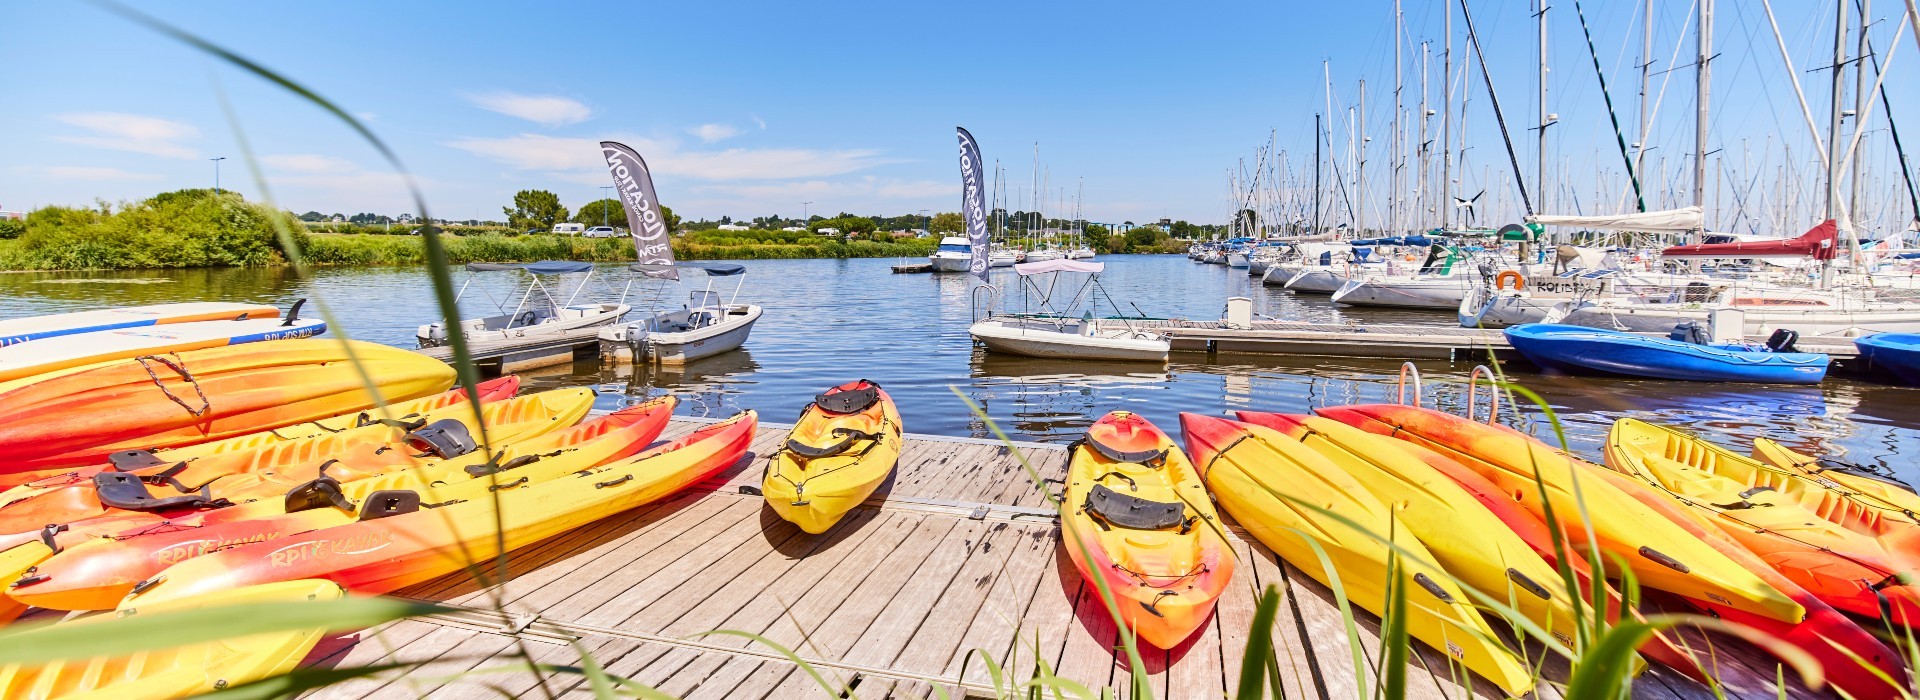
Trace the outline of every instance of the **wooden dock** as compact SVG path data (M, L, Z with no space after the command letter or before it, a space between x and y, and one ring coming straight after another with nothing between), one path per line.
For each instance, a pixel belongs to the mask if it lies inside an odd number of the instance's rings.
M891 267L892 272L896 274L921 273L928 273L935 272L932 263L907 263L905 264L896 264Z
M323 698L421 697L480 698L537 696L542 683L555 696L580 697L591 693L580 674L534 674L508 668L525 654L538 664L578 666L578 645L611 673L687 698L901 697L992 697L992 680L978 657L989 654L1015 678L1030 677L1036 654L1063 677L1128 694L1129 671L1115 651L1116 630L1061 548L1054 512L1012 452L996 441L911 435L895 475L875 497L824 535L806 535L740 489L758 484L763 458L785 439L786 426L763 424L750 457L702 487L512 553L508 582L483 589L467 574L453 575L399 592L399 596L456 605L452 614L409 620L322 641L307 665L421 664L403 673L349 682L314 693ZM1158 698L1222 698L1235 687L1258 588L1273 584L1285 592L1276 637L1284 697L1305 700L1364 697L1379 659L1377 618L1358 613L1369 668L1356 672L1331 592L1258 545L1233 537L1242 564L1208 625L1179 649L1146 654L1149 685ZM1408 696L1423 698L1501 697L1489 683L1463 687L1443 655L1421 644L1412 658ZM1721 673L1732 697L1773 697L1774 666L1750 650L1716 639ZM1648 698L1709 698L1707 689L1665 670L1640 676L1635 695ZM1045 480L1063 475L1067 452L1058 445L1018 443L1017 448ZM828 691L782 654L733 632L709 634L713 629L752 633L788 647L820 673ZM706 421L675 420L669 438ZM1564 661L1547 675L1564 683ZM1537 697L1559 698L1558 690L1543 687ZM1795 686L1789 697L1820 697Z

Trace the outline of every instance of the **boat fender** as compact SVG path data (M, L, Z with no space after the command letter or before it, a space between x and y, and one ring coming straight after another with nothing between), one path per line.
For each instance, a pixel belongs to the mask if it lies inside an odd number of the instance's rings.
M358 520L362 522L416 512L423 506L419 492L408 490L381 490L368 495L362 507Z
M1159 468L1163 466L1168 455L1167 449L1132 451L1122 451L1102 443L1097 440L1088 439L1083 442L1096 452L1114 462L1139 464L1152 468Z
M1505 290L1509 288L1509 281L1511 281L1511 290L1518 291L1525 289L1525 281L1523 276L1519 272L1512 270L1506 270L1499 273L1495 278L1495 285L1497 289Z
M1180 502L1157 502L1118 492L1096 483L1091 489L1083 505L1084 511L1109 524L1135 530L1164 530L1179 527L1183 533L1190 527L1192 520L1184 514L1185 504Z
M205 507L217 503L210 495L210 486L204 486L197 490L190 490L171 477L177 470L169 470L160 476L146 478L119 472L102 472L93 476L97 499L104 505L118 509L146 512L182 508ZM182 491L182 495L157 498L148 490L149 483L164 483ZM148 479L158 479L162 481L152 482Z
M157 457L153 452L143 449L135 449L115 452L108 455L109 468L114 471L127 472L163 465L168 463Z
M339 481L325 474L326 467L338 460L330 460L320 468L320 474L318 478L290 489L285 496L283 512L292 513L331 507L350 512L354 509L353 503L344 493Z
M470 453L478 449L478 445L467 429L466 425L455 419L442 419L408 433L403 437L408 446L421 452L416 457L436 456L446 460Z
M828 413L836 415L847 415L861 412L878 402L878 385L862 379L859 388L818 395L815 400L815 405Z

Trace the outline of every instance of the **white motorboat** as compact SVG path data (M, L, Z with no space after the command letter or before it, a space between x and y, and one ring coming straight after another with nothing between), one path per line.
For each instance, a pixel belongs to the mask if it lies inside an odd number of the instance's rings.
M1082 246L1069 252L1067 257L1074 260L1089 259L1096 257L1095 251L1089 247Z
M746 270L742 265L719 263L677 263L672 265L632 264L629 269L656 277L668 270L701 270L708 276L706 289L691 292L687 303L680 309L661 312L639 321L603 329L599 336L603 356L625 361L647 361L665 364L680 364L740 348L763 313L762 306L736 303ZM732 299L722 304L718 293L711 290L714 277L738 277Z
M529 284L513 311L490 316L461 321L455 329L469 342L497 341L557 333L617 323L631 308L623 303L573 303L594 273L592 263L568 261L542 261L531 263L467 263L468 272L481 272L519 270L528 274ZM587 274L563 304L553 294L558 288L550 290L540 279L581 272ZM450 342L446 322L440 321L418 327L416 337L421 347L443 346ZM469 276L456 298L463 297L474 277Z
M1058 251L1043 247L1038 247L1033 250L1026 253L1024 262L1042 262L1063 259L1065 256Z
M1024 263L1015 266L1028 299L1040 306L1041 312L991 316L975 323L969 329L970 335L992 352L1038 357L1067 359L1166 362L1171 345L1163 334L1133 324L1134 319L1122 318L1105 319L1105 323L1093 320L1094 293L1105 294L1098 286L1097 276L1104 268L1103 263L1063 260ZM1087 280L1074 293L1064 309L1055 309L1052 303L1059 273L1087 273ZM1075 317L1070 313L1084 296L1090 308L1085 316ZM1043 275L1048 277L1044 288L1036 278Z
M968 238L957 236L948 236L941 239L935 251L928 258L934 272L968 272L972 257L972 248Z

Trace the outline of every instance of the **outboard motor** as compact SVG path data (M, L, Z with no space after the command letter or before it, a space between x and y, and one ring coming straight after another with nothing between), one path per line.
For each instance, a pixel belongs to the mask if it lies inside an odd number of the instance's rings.
M1711 339L1707 328L1694 321L1685 321L1676 325L1669 334L1670 340L1692 344L1709 344Z
M1799 332L1789 329L1775 329L1766 342L1766 347L1771 351L1777 353L1794 353L1799 352L1795 345L1799 336Z

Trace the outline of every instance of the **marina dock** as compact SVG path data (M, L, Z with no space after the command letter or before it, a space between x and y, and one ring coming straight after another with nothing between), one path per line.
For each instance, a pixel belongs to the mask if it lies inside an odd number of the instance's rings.
M533 696L542 681L553 695L581 696L590 691L581 675L502 670L527 654L538 664L577 666L579 645L610 672L686 698L905 697L993 697L993 683L979 656L990 655L1016 680L1031 677L1036 653L1062 677L1093 686L1110 685L1127 697L1130 678L1124 656L1115 653L1116 629L1063 551L1053 509L1012 450L993 440L910 435L893 479L824 535L805 535L741 487L757 487L764 458L784 441L788 426L763 423L749 457L698 488L511 553L506 582L483 588L468 574L453 575L399 591L398 596L453 605L453 613L398 622L325 640L306 662L320 667L394 663L425 664L402 673L330 686L312 698L420 697L480 698ZM1283 697L1304 700L1351 698L1376 686L1378 619L1355 614L1369 666L1357 675L1332 593L1236 530L1231 538L1242 564L1205 628L1172 652L1144 649L1150 686L1157 698L1221 698L1235 689L1258 588L1277 585L1285 595L1275 634ZM1715 639L1716 669L1732 697L1774 697L1774 664L1749 647ZM1440 652L1416 644L1409 671L1409 698L1501 697L1483 680L1465 688ZM1639 677L1636 698L1712 698L1707 689L1662 668ZM1042 480L1062 477L1068 452L1061 445L1015 443ZM757 634L791 649L822 676L818 683L783 654L737 633ZM666 437L682 435L707 421L676 418ZM1567 665L1548 663L1547 677L1564 683ZM1789 680L1789 698L1819 697ZM1537 697L1559 698L1558 690L1544 687Z

